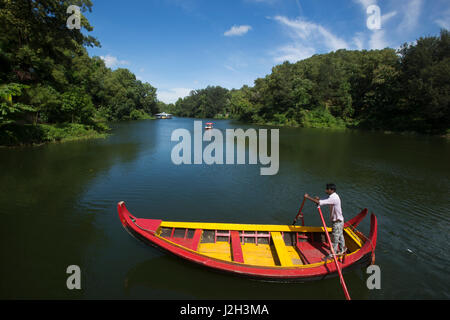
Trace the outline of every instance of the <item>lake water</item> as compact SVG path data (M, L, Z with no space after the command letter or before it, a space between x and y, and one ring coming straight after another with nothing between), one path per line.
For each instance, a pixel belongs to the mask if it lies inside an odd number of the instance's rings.
M450 299L449 253L450 209L450 142L442 138L353 131L341 131L295 128L280 128L279 148L280 160L278 175L260 176L261 165L173 165L170 152L177 142L171 142L171 132L179 127L193 131L194 119L176 118L168 120L148 120L114 124L112 135L105 139L0 150L0 171L1 265L0 298L121 299L344 299L338 278L309 283L289 284L254 281L215 272L181 260L140 243L123 230L116 211L117 202L123 200L135 216L168 220L243 223L290 224L295 216L305 192L323 197L325 184L333 181L341 198L344 215L348 220L365 207L377 215L379 226L376 262L381 271L381 290L368 290L366 269L359 269L343 274L352 299ZM77 264L81 269L81 290L68 290L66 286L66 267ZM305 225L320 225L320 218L311 203L305 206ZM223 131L228 128L262 128L226 120L214 120L215 127ZM370 222L367 216L358 229L368 235Z

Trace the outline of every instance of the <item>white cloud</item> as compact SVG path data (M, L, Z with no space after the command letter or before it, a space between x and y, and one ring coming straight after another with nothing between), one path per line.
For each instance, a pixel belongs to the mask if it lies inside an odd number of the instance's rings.
M446 20L442 19L438 19L434 21L442 28L449 30L450 28L450 22L447 18Z
M121 65L128 65L129 63L128 61L124 60L119 60L115 57L110 55L105 55L107 56L100 56L101 59L104 60L106 67L111 68Z
M225 65L224 67L229 70L235 72L237 72L237 70L232 67L228 65Z
M277 62L288 61L292 62L308 58L317 52L319 48L335 51L344 48L348 48L349 46L346 41L337 36L321 25L300 18L293 20L283 16L276 16L273 19L286 27L293 41L293 43L282 46L276 50L276 55L274 59Z
M345 40L342 39L332 33L324 27L318 24L301 19L291 20L285 17L281 16L276 16L274 19L280 23L290 28L290 29L297 37L310 43L320 43L328 48L332 50L336 50L349 47Z
M386 32L384 32L388 29L384 25L393 17L397 15L397 11L392 11L381 16L381 23L382 29L378 30L372 30L372 33L369 40L369 49L383 49L390 46L386 38Z
M397 11L392 11L381 15L381 29L370 30L370 36L367 41L366 38L367 33L361 32L356 33L352 40L354 45L355 45L356 49L361 50L365 48L365 44L367 43L369 47L368 49L383 49L389 46L389 42L385 39L386 35L386 24L389 20L397 15ZM377 5L377 0L353 0L361 5L366 18L367 18L367 8L372 5ZM383 12L381 8L381 13Z
M399 24L398 29L399 32L411 31L412 30L418 25L418 21L422 11L422 4L423 0L411 0L407 2L407 5L403 11L404 11L404 16L402 22Z
M353 43L358 50L363 50L364 48L364 34L362 32L358 32L353 38Z
M231 27L232 28L228 30L223 34L226 36L240 36L246 34L248 31L252 29L252 27L248 25L243 25L237 26L235 25Z
M440 28L444 28L445 29L450 30L450 7L449 9L443 12L442 17L439 18L434 21L435 23L439 25Z
M303 47L299 45L288 45L278 48L278 49L276 53L276 57L274 59L275 62L280 63L287 61L293 63L300 60L303 60L310 57L315 53L315 49L311 47Z
M183 98L186 96L188 96L193 89L187 88L170 88L172 89L164 90L157 90L157 95L158 99L166 103L175 103L178 99L179 98Z
M390 12L381 16L381 21L382 25L386 23L388 20L397 15L397 12L395 11L391 11L393 12Z
M374 30L372 34L369 41L369 45L370 49L383 49L389 46L386 40L384 39L385 35L385 30Z
M354 0L355 2L360 4L364 9L365 10L371 5L377 4L375 3L378 1L374 0Z

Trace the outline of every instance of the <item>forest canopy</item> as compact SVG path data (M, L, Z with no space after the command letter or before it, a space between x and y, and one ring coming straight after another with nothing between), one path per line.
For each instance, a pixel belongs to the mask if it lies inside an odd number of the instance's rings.
M238 90L229 90L216 86L210 86L204 89L192 91L190 95L169 106L169 111L179 116L192 117L231 118L253 123L309 127L354 128L397 131L409 131L434 134L445 134L450 129L450 39L448 30L441 30L440 35L421 38L414 44L405 44L397 51L393 49L350 51L342 49L331 53L315 55L307 59L293 63L285 62L274 67L267 77L255 79L253 87L244 86Z
M149 118L151 114L158 112L158 102L156 96L156 88L147 83L137 80L135 75L126 69L110 70L100 57L89 57L86 47L101 46L96 38L84 34L94 30L82 13L92 10L91 0L64 1L56 0L16 1L8 0L0 0L0 85L0 135L6 144L17 142L14 136L16 132L24 129L23 125L28 125L27 132L33 132L36 136L34 140L43 139L40 124L79 124L100 131L106 128L105 121ZM81 13L81 29L67 27L68 14L66 9L73 4L79 6Z
M108 128L105 122L133 119L145 119L162 110L183 117L210 118L230 118L252 123L293 126L340 128L354 128L395 131L409 131L432 134L448 134L450 126L449 92L450 88L450 38L448 30L441 30L440 35L423 37L412 44L405 44L399 49L349 51L344 49L324 54L318 54L295 63L285 62L272 68L272 72L263 78L256 79L253 85L231 90L217 86L194 90L188 96L169 105L157 100L156 88L137 79L133 73L124 68L110 69L100 57L90 57L86 48L100 46L100 42L89 34L93 29L83 13L93 10L91 0L0 0L0 74L0 145L9 145L50 141L64 139L66 134L91 136L93 132L105 132ZM80 29L67 27L69 5L80 7Z

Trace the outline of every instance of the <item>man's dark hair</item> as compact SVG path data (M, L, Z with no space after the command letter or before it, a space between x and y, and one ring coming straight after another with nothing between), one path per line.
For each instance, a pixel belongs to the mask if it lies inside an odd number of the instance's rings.
M336 185L333 183L328 183L330 184L326 184L326 188L327 190L331 190L336 191Z

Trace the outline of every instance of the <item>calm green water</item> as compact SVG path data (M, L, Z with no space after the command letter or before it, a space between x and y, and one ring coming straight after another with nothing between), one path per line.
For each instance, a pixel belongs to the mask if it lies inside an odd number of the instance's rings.
M285 284L254 281L209 271L162 253L137 241L124 231L117 217L116 203L124 199L129 210L136 216L169 220L283 224L292 222L305 192L323 197L326 182L336 182L343 205L344 216L349 219L365 207L378 216L379 228L376 263L381 269L381 290L370 290L366 288L367 270L360 269L344 274L352 299L450 299L449 253L450 209L450 142L440 138L387 135L376 133L280 128L280 169L276 176L260 176L260 165L173 165L169 156L175 143L170 141L172 131L180 127L193 131L193 119L172 119L167 120L121 123L114 126L113 135L105 139L13 149L0 149L0 172L1 264L0 299L20 298L153 299L344 299L337 278L302 284ZM81 267L81 290L67 290L66 285L66 267L73 264ZM306 225L320 225L320 219L310 203L307 207ZM252 127L225 120L215 122L218 129ZM365 233L369 233L369 218L358 227Z

